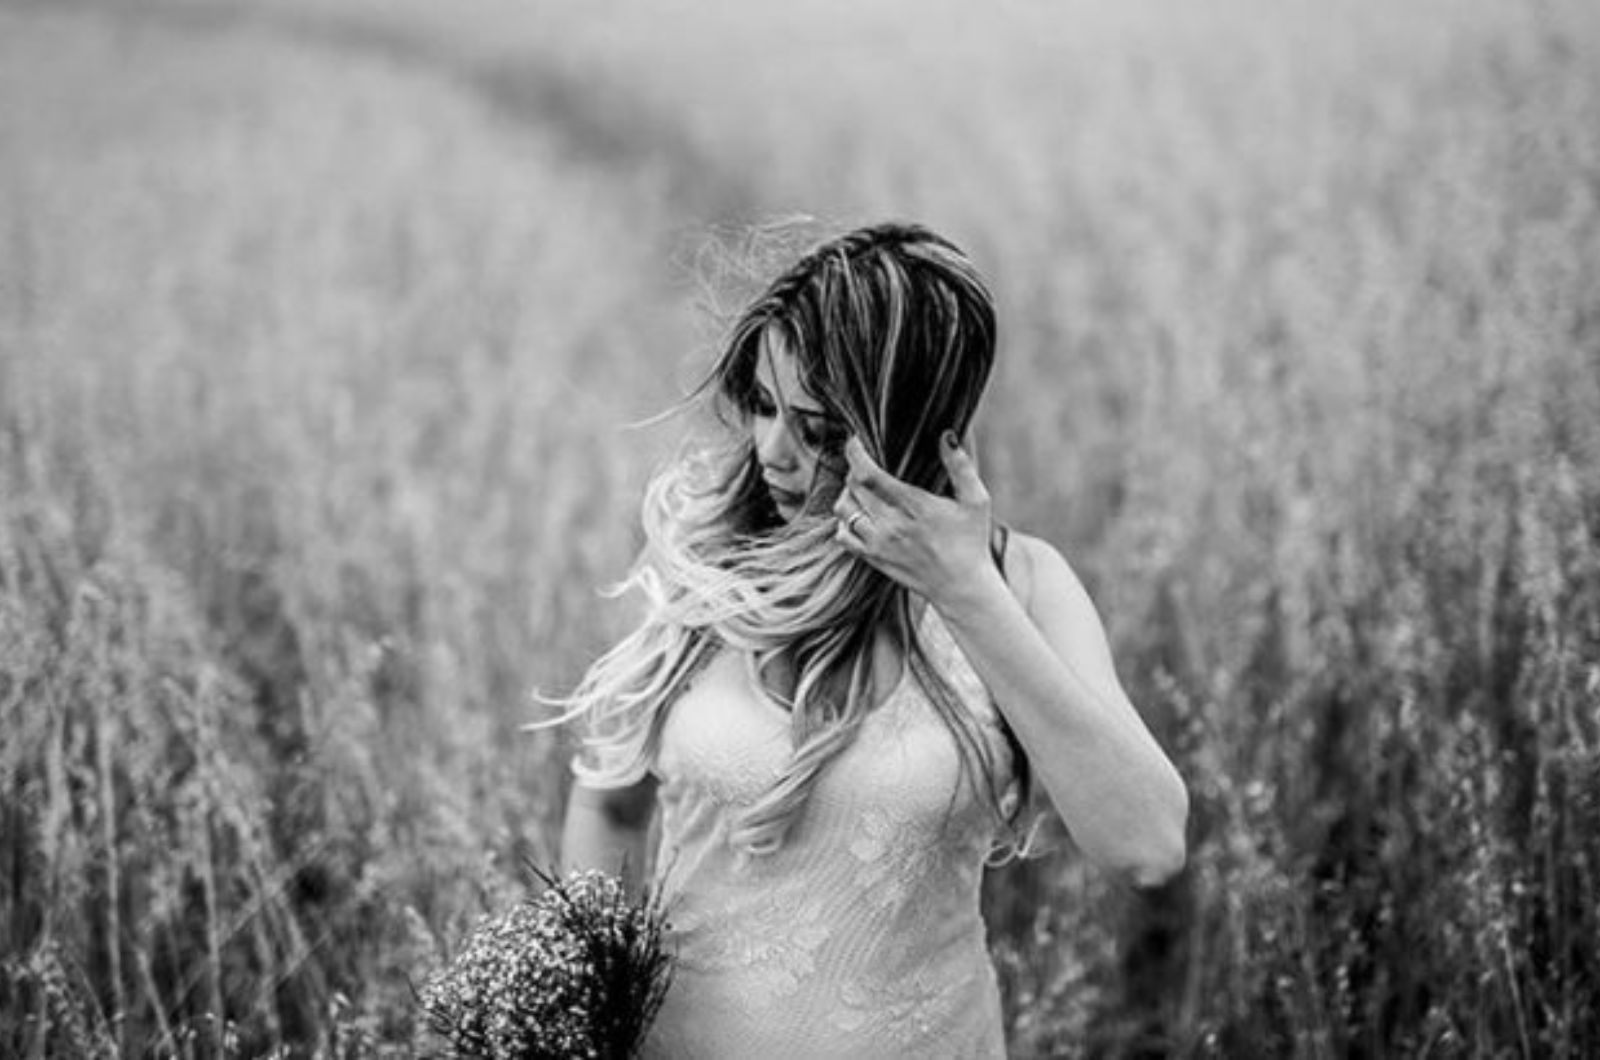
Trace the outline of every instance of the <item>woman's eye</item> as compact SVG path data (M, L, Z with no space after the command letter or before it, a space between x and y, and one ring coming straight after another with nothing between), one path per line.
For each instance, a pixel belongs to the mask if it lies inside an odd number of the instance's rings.
M798 433L803 444L814 450L829 452L842 448L847 440L847 433L841 424L812 418L802 418Z

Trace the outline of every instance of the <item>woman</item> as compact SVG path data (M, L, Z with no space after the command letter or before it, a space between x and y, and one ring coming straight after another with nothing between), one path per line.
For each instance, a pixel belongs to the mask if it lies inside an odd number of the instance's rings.
M992 367L996 336L992 299L970 262L951 243L919 226L887 225L858 230L819 247L778 278L738 320L704 390L734 429L726 446L688 454L653 481L643 506L648 545L627 582L649 605L643 625L595 664L568 704L586 728L562 840L565 867L623 871L637 887L648 863L669 905L679 966L646 1055L694 1057L991 1057L1005 1054L999 1000L979 912L980 873L992 854L1021 849L1043 794L1088 857L1144 886L1164 881L1184 864L1185 787L1119 686L1098 614L1066 561L1046 542L993 525L988 494L962 439ZM658 845L645 849L659 809Z

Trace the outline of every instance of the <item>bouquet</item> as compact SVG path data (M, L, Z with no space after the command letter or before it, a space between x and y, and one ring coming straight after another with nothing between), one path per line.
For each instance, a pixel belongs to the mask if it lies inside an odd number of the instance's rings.
M484 919L473 929L455 960L429 978L418 994L431 1028L449 1042L456 1056L516 1060L587 1058L591 1060L625 1060L635 1055L670 985L673 958L663 948L664 914L658 896L634 904L617 878L595 871L571 874L562 881L533 868L546 887L502 914Z

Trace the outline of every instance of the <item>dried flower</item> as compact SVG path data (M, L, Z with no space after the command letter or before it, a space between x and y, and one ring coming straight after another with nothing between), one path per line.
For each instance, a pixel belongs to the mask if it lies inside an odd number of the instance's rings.
M431 976L419 994L431 1027L448 1041L458 1056L514 1060L541 1058L588 1058L592 1060L624 1060L635 1055L670 983L673 957L663 948L664 913L656 897L634 904L618 879L597 871L575 873L561 881L534 868L545 889L502 914L482 920L469 935L460 953L447 967Z

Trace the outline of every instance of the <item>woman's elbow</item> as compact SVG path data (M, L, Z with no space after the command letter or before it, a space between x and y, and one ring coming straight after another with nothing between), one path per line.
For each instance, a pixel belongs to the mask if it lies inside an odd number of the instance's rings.
M1189 809L1189 798L1186 786L1174 771L1168 785L1164 809L1154 827L1144 860L1134 874L1134 885L1142 888L1157 887L1168 883L1182 871L1187 861L1187 825Z
M1173 782L1162 795L1161 806L1139 830L1138 840L1123 849L1110 867L1140 889L1156 888L1171 882L1185 867L1187 859L1187 824L1189 801L1186 787L1174 776Z
M1129 874L1133 886L1140 889L1154 889L1170 883L1186 866L1186 847L1181 839L1175 843L1152 852L1141 861Z

